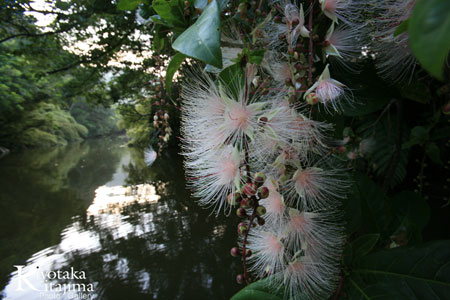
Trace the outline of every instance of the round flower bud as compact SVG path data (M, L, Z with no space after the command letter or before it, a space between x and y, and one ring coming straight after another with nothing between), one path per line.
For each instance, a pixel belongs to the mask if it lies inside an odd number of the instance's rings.
M240 251L238 247L234 247L232 248L231 248L230 252L231 256L236 257L240 256L241 255Z
M257 222L258 220L258 225L263 226L265 224L265 220L262 218L258 217Z
M158 117L156 113L153 117L153 120L156 121L158 120Z
M306 102L311 105L314 105L318 103L319 101L319 99L316 93L311 93L306 96Z
M169 117L169 116L166 112L164 115L164 120L168 121Z
M250 202L248 198L245 198L241 200L240 204L241 208L245 209L249 209L251 206Z
M242 235L246 233L247 233L247 227L248 225L246 223L242 222L240 224L239 222L238 229L238 234L242 234Z
M239 273L236 277L236 280L238 284L240 284L244 283L245 277L244 279L244 275L240 274Z
M251 183L247 183L244 187L243 189L243 193L250 197L256 194L256 189L255 185Z
M240 3L238 7L238 10L241 15L245 15L247 12L247 3Z
M260 172L259 172L257 173L256 173L254 177L254 181L255 185L259 187L264 183L266 179L266 175L264 173Z
M237 209L236 212L237 216L241 218L243 218L247 216L246 211L244 208L241 207Z
M353 152L355 151L351 151L347 153L347 158L351 160L353 160L357 158L357 153Z
M450 102L448 102L442 109L443 114L448 115L450 115Z
M252 255L252 251L250 249L246 249L246 257L250 257Z
M269 195L269 189L267 187L263 186L258 189L258 195L259 199L264 199L268 197Z
M260 216L264 215L266 212L266 208L263 206L258 206L256 210L257 214Z
M258 123L262 125L264 125L268 122L268 118L264 116L262 118L261 116L258 120Z

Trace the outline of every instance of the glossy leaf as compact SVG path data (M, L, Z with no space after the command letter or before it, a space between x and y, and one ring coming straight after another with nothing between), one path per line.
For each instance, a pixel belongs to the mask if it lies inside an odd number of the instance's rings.
M435 163L438 164L443 165L443 163L440 157L440 150L438 146L434 143L431 143L427 145L426 149L426 153L429 158Z
M363 256L368 254L373 248L377 243L380 237L380 234L368 234L360 237L355 240L352 244L353 257L356 259Z
M411 191L402 191L394 196L391 201L394 209L397 211L397 214L405 218L407 218L409 223L414 223L416 227L421 230L425 228L428 223L430 216L430 209L426 201L422 197L415 193Z
M388 212L388 199L379 186L364 174L357 174L356 177L357 181L356 184L359 191L360 201L362 208L362 218L363 222L362 226L366 229L367 232L374 233L380 233L385 236L389 234L388 230L392 217Z
M353 269L352 275L348 277L345 284L348 292L352 300L364 299L391 300L405 299L414 300L431 299L440 300L449 299L448 292L450 288L450 240L435 241L419 247L407 248L402 247L393 249L385 250L369 255L359 260L359 265Z
M172 84L172 80L174 75L186 57L187 56L181 53L178 53L173 56L168 65L166 73L165 82L165 87L168 94L170 95L171 88Z
M281 300L285 299L281 293L280 295L280 291L275 291L273 287L272 288L266 279L262 279L249 285L245 287L233 296L230 300Z
M176 50L188 56L195 58L219 68L222 68L222 56L220 46L220 9L217 0L213 0L205 9L197 21L180 35L171 46Z
M183 27L185 26L183 10L184 5L182 1L176 0L169 0L171 1L163 0L155 0L151 3L153 8L162 19L169 24L173 26Z
M400 92L402 96L403 97L407 99L415 101L421 103L429 103L431 95L429 90L428 87L422 82L417 80L407 84L406 84L399 86Z
M450 40L449 36L450 28L450 1L446 0L421 0L416 4L410 19L409 28L410 45L413 52L422 66L431 74L437 78L443 80L443 73L445 62L450 50Z

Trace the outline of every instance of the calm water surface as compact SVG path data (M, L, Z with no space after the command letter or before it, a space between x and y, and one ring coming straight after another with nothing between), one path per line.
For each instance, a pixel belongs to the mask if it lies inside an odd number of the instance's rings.
M148 168L144 162L143 153L123 146L125 142L119 139L102 139L49 150L30 150L20 153L14 153L0 159L0 299L156 299L160 300L187 299L227 299L239 289L233 280L240 268L239 262L229 255L229 249L234 245L236 236L234 220L210 215L210 211L198 207L185 188L182 160L174 151L168 151Z

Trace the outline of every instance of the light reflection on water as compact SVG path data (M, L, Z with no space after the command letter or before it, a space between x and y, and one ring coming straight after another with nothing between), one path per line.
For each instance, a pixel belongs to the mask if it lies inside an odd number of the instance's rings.
M6 279L1 286L3 296L8 299L83 299L145 299L227 299L238 289L233 279L240 266L228 254L235 240L234 224L221 216L217 219L206 210L199 208L186 191L180 158L172 153L156 160L150 168L146 167L142 153L121 147L119 142L111 140L105 148L105 140L90 143L82 152L65 151L69 153L83 153L79 158L64 158L64 153L58 153L55 158L47 159L50 164L58 163L58 168L66 168L59 173L58 190L33 179L41 175L40 170L48 170L48 165L44 163L32 172L22 171L29 166L19 156L0 161L0 171L17 172L16 178L22 177L19 183L29 182L40 197L30 201L29 194L10 189L1 189L0 196L9 195L0 200L1 207L9 209L9 214L16 223L31 221L39 225L34 232L24 233L29 226L23 224L17 228L9 227L8 233L0 236L2 256L0 275ZM33 290L30 285L39 290L49 289L49 284L59 285L71 288L71 284L92 284L93 292L80 294L75 292L57 293L48 291L43 293ZM72 269L85 272L85 279L69 278L44 281L45 275L52 271L68 271ZM49 210L53 205L72 208L64 212L65 221L58 220L62 212ZM38 214L22 219L22 213L34 210ZM20 279L13 265L24 265ZM10 207L7 201L17 201L19 205ZM40 237L48 236L45 247ZM70 167L62 165L63 161L71 161ZM87 180L96 171L95 180ZM15 184L16 180L10 180L4 184ZM40 203L42 211L33 208ZM20 248L17 244L23 244L28 250ZM17 253L13 252L15 248L21 249ZM90 197L90 201L81 197ZM20 283L23 290L18 290Z

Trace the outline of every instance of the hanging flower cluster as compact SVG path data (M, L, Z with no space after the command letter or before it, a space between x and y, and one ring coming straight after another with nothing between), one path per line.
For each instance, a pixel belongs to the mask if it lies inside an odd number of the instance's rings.
M370 11L375 15L370 20L366 30L370 30L365 34L371 39L367 42L374 50L375 62L381 76L396 83L403 79L410 79L417 65L417 61L413 55L409 43L409 34L407 30L400 30L402 23L407 22L411 14L416 3L416 0L369 0Z
M250 283L252 279L266 277L275 289L283 289L289 299L325 299L337 288L344 233L339 207L347 192L349 183L344 170L337 168L328 134L330 124L313 120L313 109L332 113L341 111L353 102L351 90L331 76L330 67L325 61L332 57L344 65L360 55L354 42L362 26L350 22L356 11L353 1L325 0L302 3L283 1L273 3L278 12L264 21L253 46L266 49L260 66L248 61L248 49L234 51L236 57L224 56L224 65L229 66L229 62L238 62L244 70L238 80L230 84L201 71L191 73L182 90L183 107L182 112L183 151L189 184L201 205L214 208L215 212L235 213L241 220L237 229L239 235L238 246L231 248L231 255L242 258L244 273L237 276L238 283ZM330 26L319 38L312 26L314 16L328 19Z

